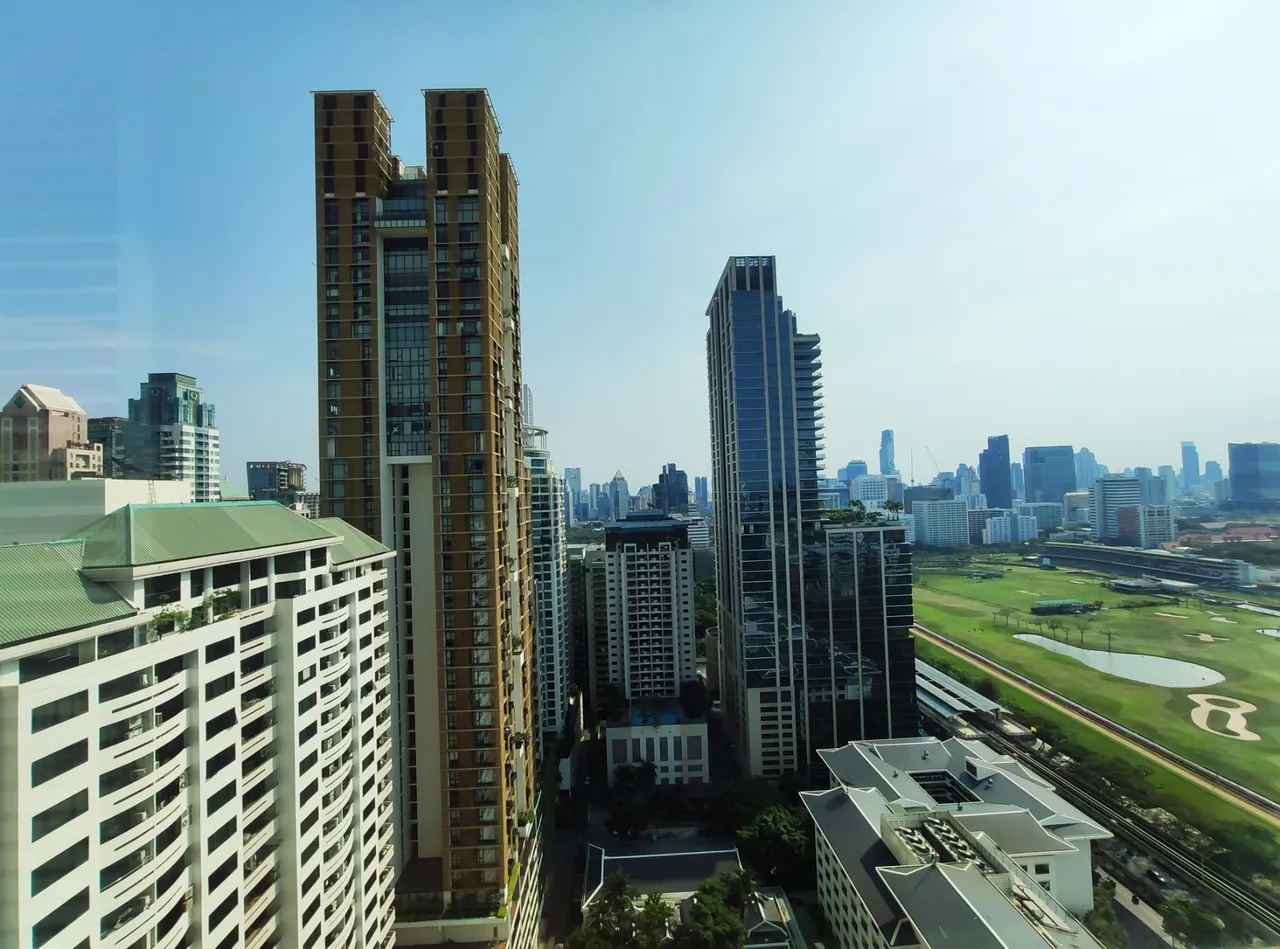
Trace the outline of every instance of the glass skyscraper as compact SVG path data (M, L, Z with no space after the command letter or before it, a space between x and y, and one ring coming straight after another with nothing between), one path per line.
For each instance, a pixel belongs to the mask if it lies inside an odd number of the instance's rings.
M979 474L982 491L986 496L988 506L992 508L1011 508L1014 495L1011 476L1009 443L1007 435L988 436L988 447L979 454Z
M1074 452L1071 446L1035 446L1024 449L1023 464L1025 483L1025 500L1029 502L1043 502L1062 503L1063 494L1076 490L1077 483Z
M802 639L794 639L792 630L804 631L804 567L802 559L802 524L815 529L819 522L818 472L821 455L820 343L816 335L799 333L794 314L785 308L777 288L774 257L730 257L707 307L709 326L707 340L720 638L722 645L722 697L725 719L745 774L778 775L798 768L799 714L793 691L793 671L803 663ZM796 562L798 571L778 570L778 565Z

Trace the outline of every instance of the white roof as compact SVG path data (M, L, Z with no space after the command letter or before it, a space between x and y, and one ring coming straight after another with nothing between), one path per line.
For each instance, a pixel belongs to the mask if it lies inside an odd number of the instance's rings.
M20 391L24 393L40 408L47 410L70 412L86 414L80 405L72 398L57 388L28 383L23 385Z

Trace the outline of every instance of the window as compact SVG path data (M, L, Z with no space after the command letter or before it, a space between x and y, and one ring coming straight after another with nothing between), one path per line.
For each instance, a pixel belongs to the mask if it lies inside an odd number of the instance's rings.
M88 739L83 739L64 748L36 760L31 764L31 774L32 786L36 787L87 762L88 758Z
M82 789L59 803L32 816L32 841L36 841L88 811L88 789Z
M478 197L461 197L458 202L458 221L464 223L474 223L479 221Z
M448 206L448 198L436 198L434 206L434 217L433 219L436 224L441 224L449 221Z
M31 715L31 731L35 733L86 713L88 709L88 694L85 690L33 709Z
M210 835L207 842L208 852L212 853L232 836L235 832L237 828L237 819L234 815L227 823Z
M1050 865L1047 863L1037 863L1035 866L1035 875L1047 875L1050 871Z
M55 909L32 927L32 946L36 949L45 945L90 909L89 889L86 888Z
M235 651L235 637L229 637L218 642L209 644L205 649L205 658L206 662L212 662L230 655Z

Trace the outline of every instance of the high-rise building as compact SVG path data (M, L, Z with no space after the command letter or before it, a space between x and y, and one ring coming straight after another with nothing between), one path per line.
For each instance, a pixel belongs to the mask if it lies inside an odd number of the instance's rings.
M1063 524L1063 505L1050 502L1031 503L1027 502L1015 502L1012 509L1014 514L1032 516L1037 519L1038 530L1047 534Z
M857 477L867 474L869 470L866 461L858 459L848 461L848 464L837 471L837 480L848 484L853 482Z
M797 769L799 703L793 674L797 660L789 618L801 615L802 588L782 582L777 565L801 559L801 524L819 522L818 474L822 432L820 416L820 342L816 335L799 333L794 313L784 308L778 289L773 256L729 258L707 308L707 342L715 516L714 527L721 650L721 692L725 725L747 774L776 776ZM757 380L750 388L736 384L741 379Z
M556 744L566 720L572 676L572 657L568 623L568 559L565 536L564 487L563 478L556 470L546 442L547 430L534 426L525 426L525 455L531 472L533 563L538 703L543 755L555 755Z
M121 417L96 417L88 419L88 443L102 445L103 463L103 478L127 478L126 463L126 449L124 441L123 431L128 419Z
M536 425L534 414L533 399L533 390L527 383L523 385L523 421L526 426L532 426Z
M631 508L631 498L627 481L619 469L608 485L608 496L613 519L621 520L627 516Z
M778 567L793 587L804 590L793 636L800 700L798 714L802 739L802 771L822 766L816 751L855 740L915 737L919 734L914 648L910 632L913 622L911 554L903 525L845 526L823 522L817 529L806 526L803 556ZM751 755L760 756L768 752L757 748Z
M933 500L943 500L950 499L954 496L951 488L934 485L920 485L905 488L903 493L904 513L909 514L913 513L913 505L919 502Z
M612 698L610 663L611 648L609 639L608 564L605 545L585 545L582 554L585 660L587 676L586 692L591 706L598 715L603 711L607 699Z
M689 507L689 492L687 475L673 463L668 463L660 473L659 480L652 486L652 507L668 514L685 514Z
M1164 484L1164 498L1166 502L1170 502L1178 496L1179 492L1179 485L1174 467L1170 465L1163 465L1158 467L1158 476Z
M0 775L6 858L0 868L0 944L4 946L356 946L381 949L392 945L392 809L386 548L339 520L308 521L274 503L130 504L81 527L74 539L0 547L0 732Z
M854 479L850 486L850 502L860 501L867 510L882 510L889 499L889 479L883 475L863 474Z
M967 545L970 541L969 512L966 500L962 497L947 500L916 501L913 506L914 530L917 545L925 547L950 547Z
M1062 522L1064 526L1087 526L1090 521L1090 493L1086 491L1078 491L1065 494L1062 503Z
M426 166L407 166L390 151L391 115L372 89L314 94L321 512L346 518L398 552L392 599L401 634L392 646L396 744L397 945L485 938L528 949L536 939L541 900L535 703L530 475L523 455L520 272L517 178L510 157L499 150L499 125L485 89L424 90L426 129Z
M563 472L567 495L574 510L582 499L582 482L581 469L577 467L566 467Z
M979 475L982 491L986 495L989 506L999 508L1009 508L1013 500L1013 490L1011 477L1009 444L1008 435L988 436L988 447L979 454Z
M0 482L49 481L103 476L103 446L89 441L87 415L75 400L55 388L26 383L0 410Z
M1116 535L1112 542L1119 545L1143 548L1155 548L1174 541L1176 536L1176 522L1171 505L1122 505L1116 511Z
M963 463L956 468L955 476L957 487L957 495L967 495L980 491L980 479L977 472L970 466Z
M1270 504L1280 501L1280 443L1233 443L1228 446L1229 464L1230 500L1235 503L1252 504Z
M885 475L896 474L894 431L886 429L882 431L879 452L879 462L880 474Z
M1049 502L1060 503L1067 492L1076 490L1077 479L1074 454L1071 446L1036 446L1026 448L1022 456L1026 490L1025 500L1032 502Z
M1141 492L1141 503L1145 505L1152 504L1166 504L1171 498L1167 496L1165 481L1154 474L1151 468L1139 466L1133 469L1133 476L1139 480Z
M1194 442L1184 440L1181 444L1181 460L1182 464L1181 477L1181 488L1190 494L1199 484L1201 476L1199 455Z
M693 566L687 523L655 512L634 513L605 527L605 580L607 592L607 635L609 684L622 699L679 696L681 684L697 679L693 614Z
M139 397L128 401L128 419L123 428L125 477L155 480L179 480L192 482L195 502L217 501L220 497L220 440L214 405L207 403L195 377L176 373L150 373L146 381L140 384Z
M708 478L705 476L695 476L695 503L697 507L701 512L706 513L709 509L709 503Z
M1025 500L1025 486L1023 468L1021 462L1011 462L1010 467L1010 478L1013 497L1020 500Z
M1108 475L1095 481L1089 490L1089 518L1093 539L1103 543L1118 543L1121 539L1121 531L1117 513L1119 508L1129 506L1141 506L1141 482L1136 478L1131 478L1120 475Z
M1210 483L1217 483L1224 480L1224 474L1221 466L1219 462L1215 460L1205 461L1203 476L1203 481Z
M1039 535L1039 523L1035 515L1006 512L999 516L986 519L981 527L981 542L985 545L1008 543L1024 543L1035 541Z

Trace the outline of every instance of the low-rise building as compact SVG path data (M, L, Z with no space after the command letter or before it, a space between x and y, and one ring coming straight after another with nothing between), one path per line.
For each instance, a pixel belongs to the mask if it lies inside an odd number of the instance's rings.
M619 767L653 766L655 783L660 785L677 784L701 785L709 782L707 725L705 717L688 715L677 700L638 700L627 704L618 715L608 721L605 736L609 783L611 787L615 784Z
M967 520L969 539L970 544L983 544L983 530L988 521L997 518L1002 518L1011 513L1008 509L978 508L980 509L970 509L967 513Z
M0 547L0 735L0 935L5 949L65 946L229 946L392 945L392 812L386 563L394 553L338 519L306 520L276 504L128 505L82 528L73 539Z
M1041 555L1057 566L1065 566L1135 577L1149 576L1195 584L1212 589L1237 589L1253 581L1254 567L1242 560L1205 557L1162 549L1145 550L1131 547L1117 547L1086 543L1057 542L1052 540L1040 547Z
M1039 522L1035 516L1007 513L1002 516L988 519L982 527L982 542L986 545L1006 543L1024 543L1036 540L1039 535Z
M25 383L0 410L0 482L63 481L81 478L101 478L103 474L103 449L101 444L91 443L88 434L88 417L76 400L53 387Z
M1064 496L1061 505L1063 526L1072 525L1088 525L1090 521L1089 505L1090 499L1090 491L1079 491L1067 492Z
M1093 907L1091 842L1112 835L1058 795L1050 785L1014 760L976 742L955 738L860 742L821 752L832 774L831 790L801 793L802 800L814 819L819 894L825 917L844 949L955 946L970 949L1100 949L1100 945L1075 918Z

